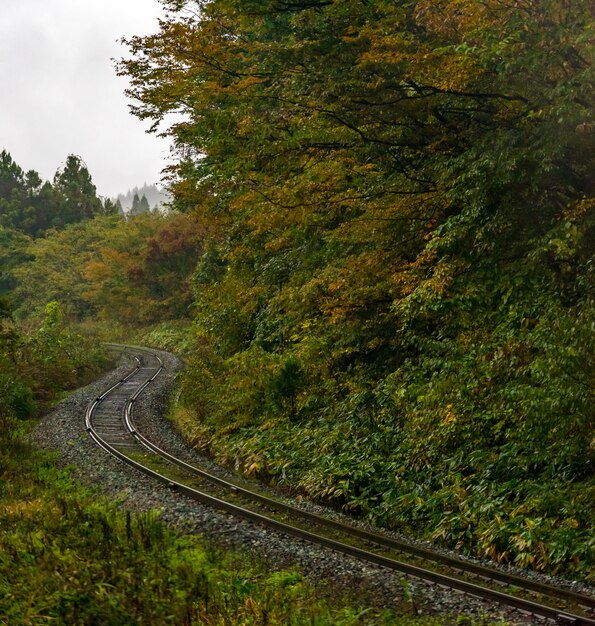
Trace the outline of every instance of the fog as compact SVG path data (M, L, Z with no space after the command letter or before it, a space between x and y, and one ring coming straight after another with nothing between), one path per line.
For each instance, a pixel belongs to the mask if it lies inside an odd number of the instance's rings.
M161 169L166 165L169 149L166 141L144 131L148 127L128 112L129 100L123 95L127 80L116 76L113 59L125 56L128 50L119 41L124 36L154 32L158 29L157 18L163 15L158 0L104 0L100 3L77 0L2 0L0 27L0 149L7 149L23 170L34 169L45 179L51 179L70 153L80 155L87 165L100 194L111 197L143 183L159 183Z

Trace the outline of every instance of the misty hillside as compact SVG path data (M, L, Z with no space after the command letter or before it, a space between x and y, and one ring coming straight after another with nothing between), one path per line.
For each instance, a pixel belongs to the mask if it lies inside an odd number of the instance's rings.
M160 207L170 201L170 195L164 191L159 189L156 185L148 185L146 184L141 187L136 187L125 194L119 194L115 200L120 202L124 210L128 211L132 208L134 196L138 193L139 200L143 195L147 198L150 208Z

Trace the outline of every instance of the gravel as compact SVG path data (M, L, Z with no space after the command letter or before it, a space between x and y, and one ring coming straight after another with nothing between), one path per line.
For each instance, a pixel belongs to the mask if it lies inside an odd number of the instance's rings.
M31 438L39 448L58 451L61 465L73 467L74 477L128 510L135 512L157 511L163 521L182 532L198 534L219 547L249 552L263 558L271 568L297 567L320 588L320 593L335 597L347 594L355 598L358 603L378 607L415 609L421 613L437 613L458 616L463 624L463 615L472 618L506 619L513 624L544 623L521 613L413 579L404 584L403 577L357 560L258 526L188 499L114 459L94 444L87 434L84 421L86 408L89 402L130 370L132 359L123 356L119 366L101 379L74 392L41 420ZM189 446L170 421L163 417L175 384L175 378L182 365L178 358L166 352L155 351L162 359L165 367L161 374L135 403L134 420L139 431L162 448L186 461L227 478L238 478ZM339 514L316 505L283 498L292 504L341 518ZM532 577L551 582L551 578L532 573ZM585 587L567 582L567 586L585 591Z

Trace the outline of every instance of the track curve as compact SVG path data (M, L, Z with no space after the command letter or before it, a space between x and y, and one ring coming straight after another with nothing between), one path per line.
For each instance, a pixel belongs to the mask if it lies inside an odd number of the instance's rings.
M262 502L274 509L283 509L292 517L300 517L385 548L405 551L427 561L441 562L461 572L551 597L593 610L595 601L592 597L557 588L497 570L396 541L384 535L370 532L313 514L235 485L180 460L160 448L138 432L133 420L133 409L135 401L163 370L163 363L157 354L144 348L110 344L114 348L125 351L136 360L136 365L130 373L90 403L85 416L87 432L98 445L116 458L167 485L172 489L202 503L295 537L309 541L404 574L456 590L473 596L500 603L557 623L574 624L578 626L595 626L595 619L569 612L563 608L538 603L455 577L407 563L305 530L205 493L154 470L130 457L149 451L188 472L253 500Z

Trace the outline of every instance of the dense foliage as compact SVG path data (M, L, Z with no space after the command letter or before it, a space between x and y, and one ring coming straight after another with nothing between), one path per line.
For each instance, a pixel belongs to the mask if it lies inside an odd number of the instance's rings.
M49 228L62 228L68 224L79 222L100 214L111 214L116 212L116 205L108 199L102 200L98 197L91 176L81 158L75 155L69 155L63 167L56 172L53 183L42 180L37 172L30 170L25 173L20 166L15 163L8 151L4 150L0 153L0 225L20 231L34 237L42 236Z
M27 333L14 323L9 303L0 299L0 623L34 625L50 622L60 625L85 624L266 624L318 624L322 625L399 624L406 626L436 626L444 620L417 618L411 600L404 602L400 614L363 608L359 599L337 598L331 589L324 592L324 598L295 571L272 571L245 555L223 553L193 537L179 537L158 520L156 514L134 515L119 510L73 484L66 471L57 470L53 458L30 449L25 434L33 424L28 419L57 398L67 387L82 383L107 363L100 349L69 328L56 301L48 303L42 325Z
M167 129L181 157L171 172L177 208L197 216L206 227L205 249L196 272L196 339L183 397L195 438L238 467L299 488L314 497L327 498L390 526L423 529L427 536L502 561L586 576L593 561L592 515L594 326L593 253L593 6L585 0L485 0L327 1L163 0L170 13L156 35L130 39L131 57L119 66L131 79L137 115L159 124L175 111L177 121Z
M0 242L7 241L6 255L0 254L3 272L0 276L0 288L4 285L20 319L40 316L49 301L58 301L70 323L99 320L112 326L111 339L116 336L119 328L135 328L170 320L190 319L192 302L191 276L202 249L202 227L195 217L188 215L165 216L158 213L148 213L124 220L119 216L97 216L93 219L69 225L58 231L50 231L42 238L30 239L11 229L0 228Z
M27 334L14 323L11 306L6 300L0 299L0 495L6 484L7 472L16 470L15 458L23 446L24 422L44 409L65 390L93 378L107 363L107 357L95 343L68 329L64 322L61 310L57 302L51 302L47 305L43 322Z
M444 621L412 617L406 606L401 617L387 612L350 608L344 599L322 600L298 572L271 571L248 557L221 552L206 545L197 538L176 536L152 514L137 516L124 513L73 486L65 473L57 472L49 459L29 457L10 478L10 483L0 482L0 620L7 624L35 625L50 622L58 625L143 624L225 625L250 624L289 625L310 624L326 625L387 624L410 626L437 626Z
M32 625L50 622L57 624L241 624L399 624L415 626L438 626L435 619L419 619L411 615L412 606L404 602L402 614L355 608L361 602L326 594L326 600L296 572L268 570L248 557L219 551L194 538L180 538L159 521L155 514L133 515L124 513L71 483L68 473L56 469L54 459L30 449L25 435L33 423L29 419L57 399L65 389L84 382L106 365L105 355L91 342L68 328L58 302L49 302L42 325L27 333L14 323L9 303L0 299L0 623Z
M109 563L114 588L140 574L136 543L155 540L149 567L165 576L137 606L119 605L127 618L160 619L173 586L181 590L177 607L198 620L204 607L184 581L210 578L211 560L189 565L185 548L145 521L128 522L110 511L50 495L46 479L29 474L22 492L6 492L28 456L22 442L23 420L104 365L103 357L82 334L83 330L115 339L147 333L150 342L183 349L188 362L175 415L191 439L224 462L393 528L400 528L483 557L586 579L593 570L593 392L595 380L593 10L587 0L407 0L398 3L381 0L162 0L169 12L158 34L130 40L131 57L119 66L129 77L138 115L165 126L181 157L169 171L177 214L146 213L124 219L110 202L100 202L83 161L72 155L50 184L17 166L5 151L0 156L0 493L4 554L26 554L17 564L24 595L17 597L0 585L0 607L14 607L24 624L37 609L64 620L85 619L85 611L116 615L104 588L89 583L104 555L100 537L76 537L76 529L98 524L120 545L123 561ZM225 567L212 576L224 580L221 620L233 620L268 607L270 587L241 586ZM26 602L44 567L58 559L66 574L47 594L56 600L51 609ZM54 535L60 532L93 556L78 588L73 572L83 567Z
M13 314L7 301L0 300L0 412L1 416L27 419L35 414L37 405L43 407L65 390L90 379L107 364L106 356L97 345L67 327L59 303L54 301L47 304L43 321L39 326L26 334L13 322Z

